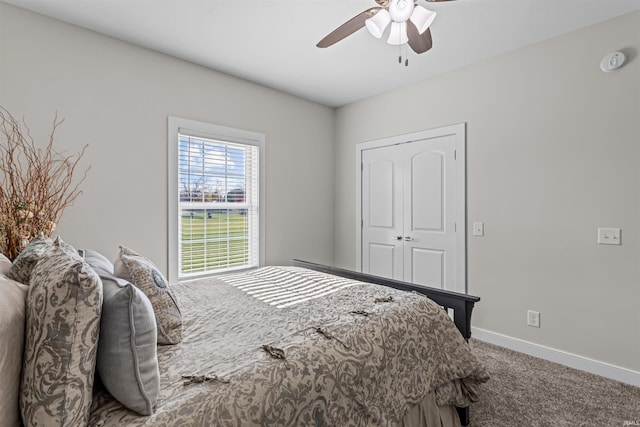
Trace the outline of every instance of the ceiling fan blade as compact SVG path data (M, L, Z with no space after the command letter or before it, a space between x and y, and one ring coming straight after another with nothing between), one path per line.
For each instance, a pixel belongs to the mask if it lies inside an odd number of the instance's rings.
M427 51L432 48L433 43L431 33L429 27L423 34L419 34L419 33L415 24L411 20L407 20L407 27L408 43L411 48L418 54L423 53Z
M380 6L384 8L388 8L389 2L389 0L375 0Z
M365 21L374 15L383 8L379 7L374 7L360 13L330 33L315 45L320 48L325 48L330 46L350 35L365 26Z

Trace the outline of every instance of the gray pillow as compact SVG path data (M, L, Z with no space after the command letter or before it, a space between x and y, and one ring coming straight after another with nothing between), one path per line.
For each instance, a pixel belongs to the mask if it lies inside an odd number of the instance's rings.
M104 298L96 368L104 386L114 398L129 409L143 415L150 415L154 412L159 394L160 378L157 355L157 333L156 322L152 305L143 292L127 281L116 277L112 274L113 266L103 255L88 249L81 252L87 262L98 274L102 280Z
M115 276L129 281L144 292L151 302L155 313L158 335L157 339L158 344L176 344L182 341L182 316L175 296L167 281L158 269L151 261L128 248L120 245L120 254L114 265L114 272Z
M91 405L102 303L102 284L100 278L76 253L68 251L68 247L54 242L54 248L45 256L40 258L32 271L26 307L26 327L22 377L20 389L20 409L25 426L83 426L87 424Z
M79 249L78 253L99 275L103 272L113 274L113 264L103 255L96 251L89 249Z

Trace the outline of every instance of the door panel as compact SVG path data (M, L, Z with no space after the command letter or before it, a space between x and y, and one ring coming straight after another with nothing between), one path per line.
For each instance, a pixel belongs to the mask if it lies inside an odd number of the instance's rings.
M455 268L456 250L455 216L454 156L454 140L452 136L443 136L404 144L405 156L408 160L404 176L405 199L410 199L411 203L405 203L404 212L404 231L409 240L405 242L404 281L447 289L456 289L456 272ZM426 263L423 265L415 265L415 262Z
M411 252L411 276L413 280L411 282L416 284L439 288L444 288L444 278L442 273L445 269L445 252L438 250L430 250L414 247Z
M394 175L393 177L394 168L393 162L387 159L372 161L369 167L369 180L371 184L368 192L370 203L369 201L370 227L376 227L393 228L393 219L394 197L393 191Z
M411 188L411 218L412 230L420 230L443 231L444 167L444 153L435 151L422 151L412 157L411 162L411 174L410 178Z
M370 263L369 273L375 275L383 277L392 278L397 274L394 262L396 256L396 252L402 252L402 248L398 248L394 245L388 245L371 243L368 248Z
M363 151L362 158L362 233L361 249L362 256L362 271L380 276L401 280L403 276L403 249L401 237L403 232L402 189L402 169L400 164L401 158L397 152L390 147L385 147L380 149Z

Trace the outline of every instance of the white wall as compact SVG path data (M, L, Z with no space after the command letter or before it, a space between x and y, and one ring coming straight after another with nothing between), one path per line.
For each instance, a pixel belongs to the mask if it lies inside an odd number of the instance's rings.
M59 228L62 238L77 247L93 248L113 259L120 243L151 257L165 273L167 269L167 115L175 116L258 132L266 134L267 177L266 238L266 261L270 264L288 263L294 256L331 264L333 257L333 130L334 110L151 51L0 3L0 104L18 117L24 117L37 138L47 138L55 112L65 119L56 139L56 147L75 152L85 143L89 144L82 166L91 166L81 197L65 212Z
M482 297L474 312L473 325L482 329L636 371L640 371L640 62L640 13L635 13L537 44L417 84L338 109L336 115L336 179L335 264L348 268L355 268L355 147L356 143L462 122L467 122L467 230L474 221L485 221L485 237L468 237L468 292ZM598 66L605 53L622 49L630 58L629 63L616 72L604 74ZM623 231L623 246L600 246L595 243L597 227L620 227ZM541 311L541 329L526 327L526 309ZM415 61L429 61L428 53Z

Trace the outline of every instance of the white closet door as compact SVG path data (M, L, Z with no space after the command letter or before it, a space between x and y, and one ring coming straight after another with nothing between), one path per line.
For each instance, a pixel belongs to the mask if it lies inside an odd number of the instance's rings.
M404 280L412 283L445 289L456 289L456 255L454 166L454 143L452 135L408 143L402 146L404 153L404 209Z
M363 262L362 267L364 272L384 277L403 280L403 193L402 154L393 146L369 150L364 150L362 157L362 219L363 235L362 244Z
M464 158L456 149L464 150L464 143L460 144L460 133L448 132L435 133L422 139L388 145L380 145L361 150L361 267L363 272L438 288L466 292L466 275L464 211Z

